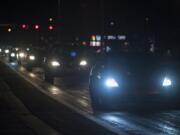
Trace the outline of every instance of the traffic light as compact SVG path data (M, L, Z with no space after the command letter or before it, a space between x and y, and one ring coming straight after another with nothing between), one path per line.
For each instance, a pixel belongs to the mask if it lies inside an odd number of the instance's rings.
M48 28L51 32L54 28L52 25L49 25Z
M27 29L29 27L25 24L22 24L21 28L22 26L22 29Z
M36 24L34 27L36 30L39 30L40 26Z

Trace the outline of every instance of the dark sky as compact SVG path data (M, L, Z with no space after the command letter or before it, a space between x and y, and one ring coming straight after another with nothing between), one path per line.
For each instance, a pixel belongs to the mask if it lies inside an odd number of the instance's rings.
M56 5L57 7L57 1L55 0L41 1L43 0L26 0L22 1L14 0L2 0L0 6L0 22L3 23L15 23L32 22L42 22L49 17L56 15L57 10Z
M115 21L118 26L115 28L117 32L121 33L122 32L136 33L145 28L145 18L149 19L149 27L152 31L158 35L162 35L166 38L170 37L170 38L175 40L179 39L178 35L180 35L180 4L179 0L105 0L104 15L105 13L105 24L108 27L109 22ZM100 0L62 0L61 11L61 18L60 22L59 27L63 27L64 34L68 35L74 35L89 34L101 31L101 11ZM47 23L48 17L57 17L57 0L26 0L22 1L14 0L2 0L0 6L0 23L38 23L42 24Z

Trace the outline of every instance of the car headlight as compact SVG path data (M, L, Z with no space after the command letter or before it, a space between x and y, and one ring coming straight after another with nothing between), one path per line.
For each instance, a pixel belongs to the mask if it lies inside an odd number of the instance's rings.
M25 55L22 51L20 54L19 52L19 57L22 58L26 57L25 56Z
M17 55L15 53L11 53L11 57L15 57Z
M30 55L29 58L32 62L33 61L35 60L35 56L34 55Z
M57 67L61 65L60 64L58 61L52 61L51 64L53 67Z
M162 84L163 87L168 87L172 86L172 80L169 78L165 77Z
M0 49L0 52L2 52L2 49Z
M5 51L6 54L10 53L10 52L7 48Z
M79 65L82 66L86 66L87 65L87 61L85 60L81 60L83 61L80 61Z
M119 85L117 81L113 78L109 78L105 80L105 85L110 88L114 88L119 87Z

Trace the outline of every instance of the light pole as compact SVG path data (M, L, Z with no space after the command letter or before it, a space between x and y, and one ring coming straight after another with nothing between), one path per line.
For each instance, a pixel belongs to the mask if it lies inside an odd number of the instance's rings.
M58 0L57 14L57 37L59 42L61 42L60 28L59 26L61 19L61 9L62 1L60 0Z
M105 50L105 38L104 40L105 32L105 12L104 8L105 8L104 0L102 0L100 1L101 9L101 26L102 24L101 29L101 33L102 39L101 37L102 42L101 40L102 44L102 50L104 54Z

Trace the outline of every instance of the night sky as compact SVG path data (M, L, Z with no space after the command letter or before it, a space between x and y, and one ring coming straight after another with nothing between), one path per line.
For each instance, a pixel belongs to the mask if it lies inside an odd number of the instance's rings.
M105 13L105 26L108 32L108 26L111 21L115 22L115 26L113 31L117 33L142 33L146 26L146 19L148 19L148 27L149 31L156 35L162 35L166 40L169 36L171 40L170 42L179 40L180 30L180 2L177 0L114 0L105 0L104 15ZM94 33L100 33L102 24L100 0L76 0L72 1L68 0L61 0L62 3L60 11L61 18L59 22L58 26L61 27L65 35L88 35ZM30 1L19 1L7 0L0 3L0 23L19 23L17 24L26 23L36 23L43 24L48 23L48 18L51 17L57 18L57 0L39 1L32 0Z

